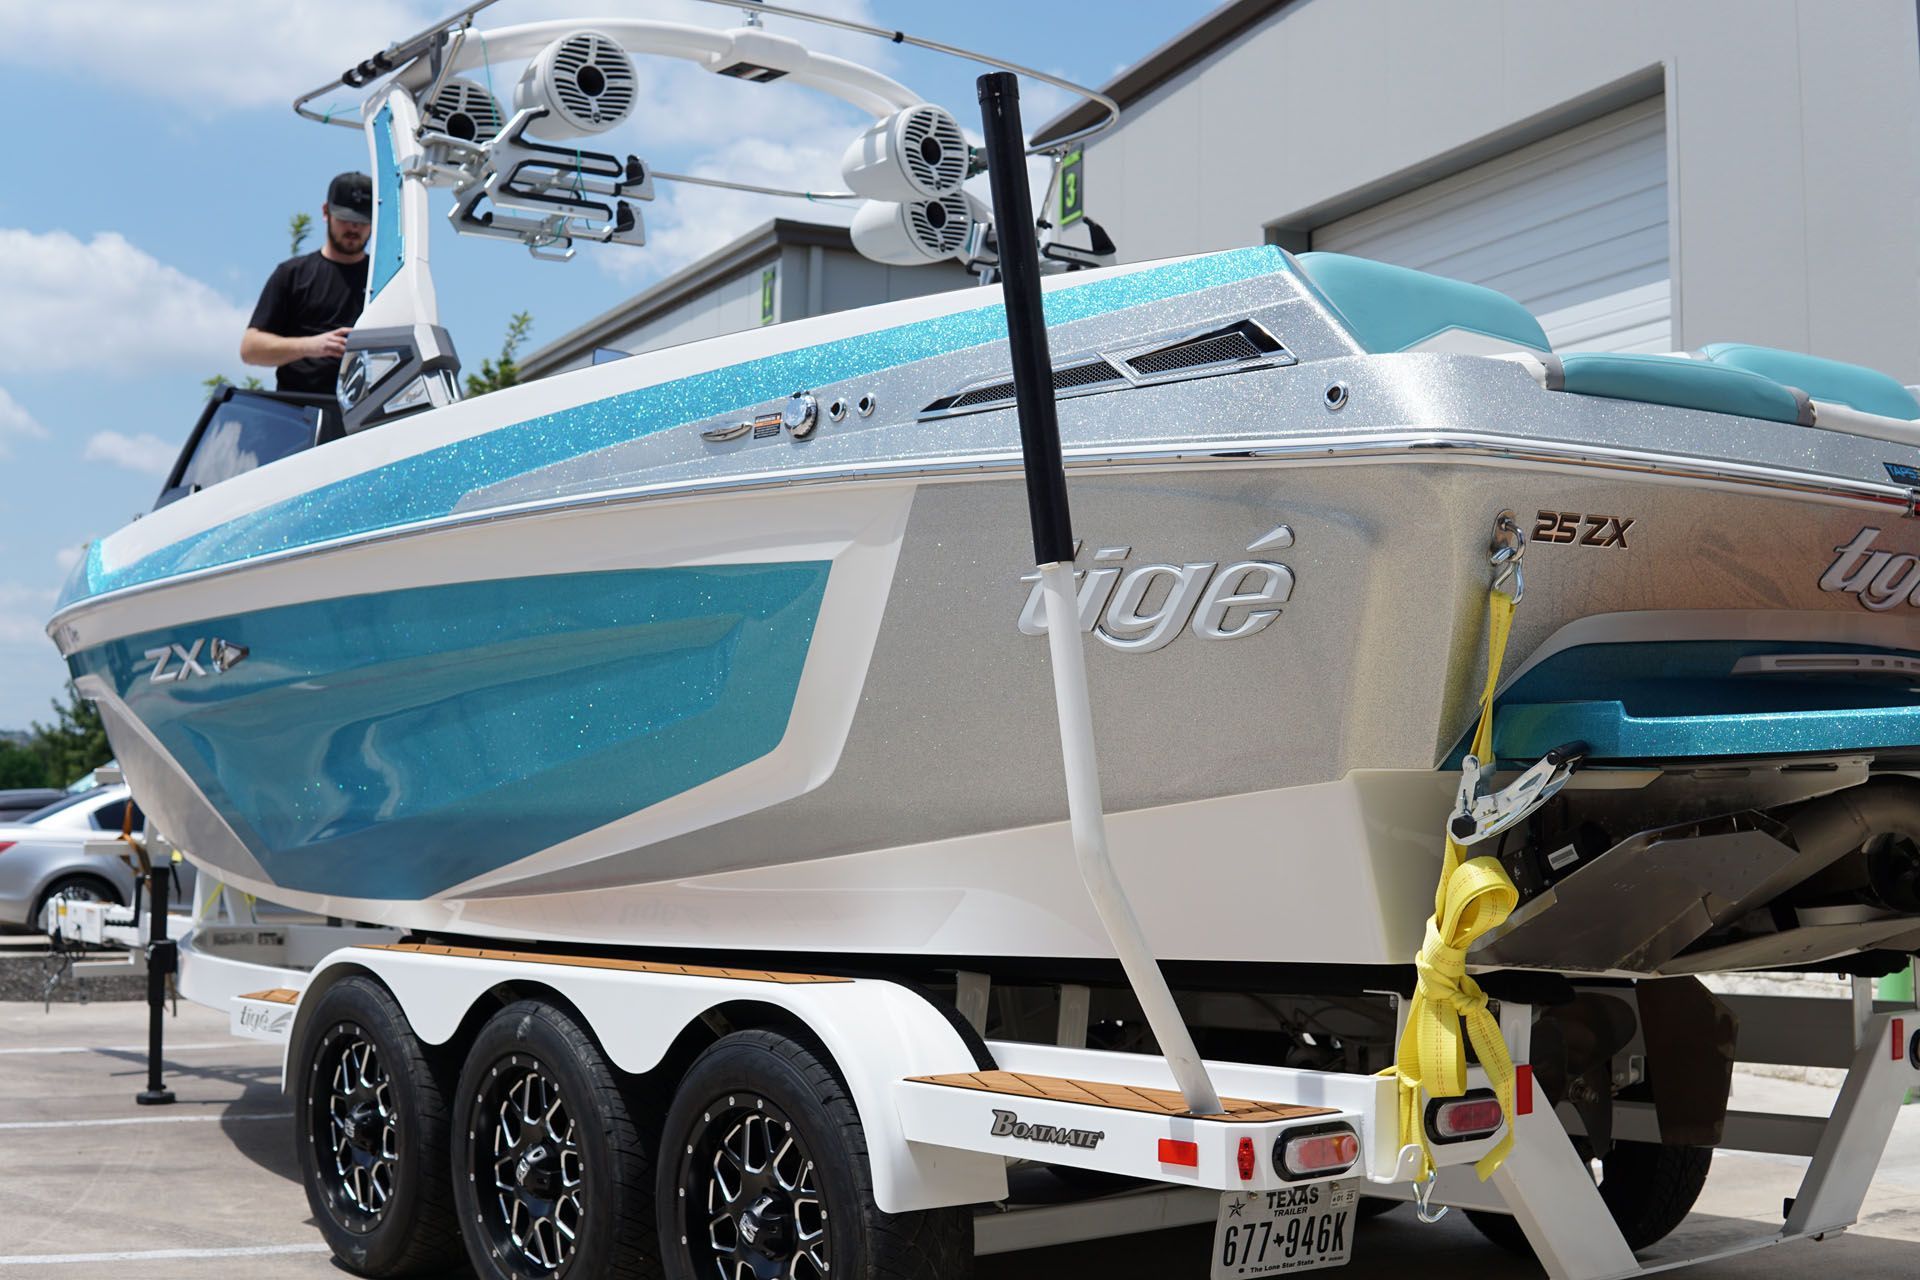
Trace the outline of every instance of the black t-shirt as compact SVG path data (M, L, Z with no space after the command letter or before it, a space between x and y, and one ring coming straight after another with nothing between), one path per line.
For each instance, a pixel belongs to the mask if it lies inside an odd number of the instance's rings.
M353 325L362 311L368 275L368 258L353 264L337 263L318 251L286 260L273 271L262 292L248 326L281 337L306 337ZM336 388L338 360L303 359L278 367L276 385L279 391L331 394Z

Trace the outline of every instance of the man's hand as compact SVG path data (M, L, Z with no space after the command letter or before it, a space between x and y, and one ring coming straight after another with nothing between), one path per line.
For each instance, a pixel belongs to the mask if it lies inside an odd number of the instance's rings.
M306 345L305 355L309 358L339 360L344 354L350 329L342 327L327 333L312 336L303 340Z
M302 337L283 337L250 327L244 333L240 350L241 359L245 364L276 368L302 359L339 360L343 355L351 329L343 327L327 333Z

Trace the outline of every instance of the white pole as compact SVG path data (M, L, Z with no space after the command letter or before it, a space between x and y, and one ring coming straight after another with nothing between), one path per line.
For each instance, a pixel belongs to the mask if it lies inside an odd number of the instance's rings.
M1078 866L1094 906L1144 1012L1147 1022L1193 1115L1213 1115L1222 1112L1218 1096L1111 861L1108 847L1072 565L1055 562L1040 566L1056 702L1066 776L1071 828Z

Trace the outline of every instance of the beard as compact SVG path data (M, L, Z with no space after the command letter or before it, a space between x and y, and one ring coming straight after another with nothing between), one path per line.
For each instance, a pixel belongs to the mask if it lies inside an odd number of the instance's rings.
M335 253L345 257L353 257L364 251L368 236L364 233L355 236L352 242L344 241L337 231L335 222L329 218L327 225L327 236L330 247Z

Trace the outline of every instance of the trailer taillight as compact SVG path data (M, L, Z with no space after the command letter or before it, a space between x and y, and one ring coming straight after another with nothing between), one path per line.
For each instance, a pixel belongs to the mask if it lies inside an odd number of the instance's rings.
M0 841L0 852L1 854L18 842L6 841Z
M1430 1140L1437 1143L1452 1143L1470 1141L1486 1137L1498 1131L1503 1121L1503 1114L1497 1098L1489 1091L1482 1090L1469 1093L1459 1098L1431 1100L1428 1107L1426 1121Z
M1237 1170L1241 1180L1248 1181L1255 1177L1257 1154L1252 1137L1242 1137L1239 1141L1237 1151Z
M1294 1129L1282 1135L1275 1143L1274 1162L1279 1176L1289 1181L1325 1176L1346 1170L1358 1162L1359 1150L1357 1136L1349 1126L1341 1124Z

